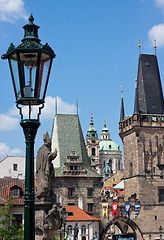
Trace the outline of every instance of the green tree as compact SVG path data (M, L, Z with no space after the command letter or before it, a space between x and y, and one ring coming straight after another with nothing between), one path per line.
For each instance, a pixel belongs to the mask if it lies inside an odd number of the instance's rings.
M0 240L23 240L23 226L19 227L17 225L13 225L10 223L14 220L15 220L12 214L11 215L11 210L14 204L15 202L16 204L16 199L15 199L12 197L10 197L7 201L5 205L5 206L0 207Z

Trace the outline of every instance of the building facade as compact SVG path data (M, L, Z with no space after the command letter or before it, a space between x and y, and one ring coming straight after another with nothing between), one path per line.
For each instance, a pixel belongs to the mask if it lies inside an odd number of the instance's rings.
M90 158L92 167L96 169L99 174L103 175L103 170L109 165L112 170L113 173L116 173L117 171L122 169L122 152L117 144L111 140L109 131L107 127L106 126L106 122L104 119L104 126L101 133L100 138L101 139L98 139L98 135L96 129L94 128L93 117L91 116L90 126L86 136L86 146L88 155Z
M79 118L77 114L56 114L54 121L51 139L52 139L52 152L56 148L58 152L57 156L53 163L55 170L55 178L53 182L53 189L54 193L57 197L59 203L64 206L69 205L75 205L82 209L92 213L97 217L100 218L101 198L101 192L102 180L101 175L96 172L96 170L92 169L87 153L84 140L80 123Z
M159 230L160 226L164 226L164 182L163 178L164 170L164 106L163 95L157 59L156 55L140 54L139 58L138 73L135 95L134 112L132 116L125 116L124 111L123 99L122 97L121 117L120 115L119 132L120 136L123 142L124 156L124 187L125 201L128 201L129 198L133 196L140 202L141 206L138 216L134 219L141 230L144 238L159 239Z
M19 178L24 179L25 177L25 157L13 156L8 156L6 157L0 161L0 178L7 177L15 178Z

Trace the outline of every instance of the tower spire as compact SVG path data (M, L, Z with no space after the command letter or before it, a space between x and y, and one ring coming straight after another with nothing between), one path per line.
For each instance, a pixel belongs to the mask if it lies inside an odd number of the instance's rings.
M87 132L87 137L92 137L96 138L98 135L97 136L97 131L94 126L93 118L92 114L93 116L93 113L91 113L91 117L89 130Z
M139 112L138 98L137 91L137 79L135 79L135 97L134 110L134 114L138 114Z
M124 107L123 94L123 89L122 89L121 90L121 106L120 117L120 121L121 123L124 119L125 114ZM121 85L121 89L122 87Z

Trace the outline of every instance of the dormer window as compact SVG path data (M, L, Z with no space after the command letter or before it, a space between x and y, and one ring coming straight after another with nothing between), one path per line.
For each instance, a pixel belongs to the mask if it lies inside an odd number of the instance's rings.
M24 196L23 195L23 192L21 188L19 186L15 185L14 186L10 188L10 195L17 198L20 197Z
M19 195L19 189L13 189L12 192L12 196L15 197L19 197L20 193Z

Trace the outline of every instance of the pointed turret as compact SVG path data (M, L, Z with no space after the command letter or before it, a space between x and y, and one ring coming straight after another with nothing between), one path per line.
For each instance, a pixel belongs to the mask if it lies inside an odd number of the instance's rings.
M144 114L164 114L164 106L163 95L160 77L157 59L156 55L140 54L139 58L138 73L137 84L136 97L135 102L137 103L138 100L138 109L139 113Z
M110 139L109 129L106 127L106 118L104 118L104 128L102 129L101 136L101 140L105 140L103 139L108 140Z
M124 119L125 114L124 107L123 95L123 91L121 88L121 106L120 117L120 121L121 123Z
M88 137L91 138L97 138L98 137L97 132L97 131L94 126L93 117L91 112L91 117L89 130L87 132L87 139Z
M134 110L134 114L139 114L139 109L138 102L137 89L137 79L135 79L135 97Z

